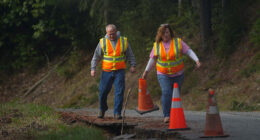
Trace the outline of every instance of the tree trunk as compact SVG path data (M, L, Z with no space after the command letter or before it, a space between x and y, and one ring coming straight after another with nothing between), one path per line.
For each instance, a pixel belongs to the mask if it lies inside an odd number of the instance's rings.
M230 4L230 0L222 0L222 18L223 16L222 23L224 24L226 22L226 18L227 18L229 14Z
M182 6L182 0L178 0L178 16L180 17L181 16Z
M230 0L222 0L222 5L223 11L227 11L230 5Z
M208 48L210 35L211 35L211 4L210 0L200 0L200 33L202 45L203 49L204 49Z
M197 8L201 7L200 6L200 0L192 0L191 3L192 7Z
M200 0L191 0L192 9L193 13L199 13L199 8L200 10L199 6L200 8Z
M109 5L109 0L104 0L104 21L105 25L109 24L108 18L109 20L108 14L109 16L108 11L109 7L108 3Z

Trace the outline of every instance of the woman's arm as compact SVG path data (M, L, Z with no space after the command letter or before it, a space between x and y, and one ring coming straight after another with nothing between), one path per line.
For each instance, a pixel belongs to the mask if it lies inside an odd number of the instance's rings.
M150 58L144 72L142 78L145 79L146 79L147 76L151 69L155 66L156 62L156 58L155 57L151 57L153 58Z

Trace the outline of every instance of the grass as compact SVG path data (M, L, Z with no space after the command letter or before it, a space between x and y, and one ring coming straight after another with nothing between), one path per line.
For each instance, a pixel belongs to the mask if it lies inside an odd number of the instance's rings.
M91 105L97 102L98 102L98 90L99 92L98 85L96 84L94 84L88 87L88 91L87 95L83 93L81 94L77 94L71 97L70 100L63 105L62 108L80 108L87 105Z
M55 110L47 106L42 105L38 105L30 103L22 104L17 101L13 101L6 103L0 103L0 119L9 120L8 122L1 122L0 130L10 132L8 136L10 139L18 137L24 139L29 139L52 140L67 140L71 139L80 140L90 139L101 140L106 139L104 135L102 135L102 131L94 128L90 128L83 125L70 126L61 121L58 114L55 111Z
M254 111L260 108L258 107L260 106L255 105L251 105L243 101L232 100L231 103L231 105L230 110L233 111Z
M61 122L58 117L58 116L53 109L46 106L33 104L29 103L30 104L21 104L17 101L14 101L6 103L1 103L0 116L0 117L9 116L17 116L10 119L14 120L12 124L11 125L24 127L22 126L30 125L30 123L35 122L39 123L39 124L44 126L47 125L51 127L55 126L56 125Z
M79 94L74 96L66 103L61 107L63 108L80 108L87 105L91 105L97 102L98 102L98 94L90 93L90 95L86 96L88 95Z
M185 63L186 65L185 64L184 77L185 77L183 82L182 89L181 89L183 94L188 94L189 91L192 91L190 90L198 84L198 82L199 78L196 72L193 72L194 68L191 62Z
M85 101L85 97L81 94L78 94L76 95L72 97L71 97L69 101L63 105L63 108L78 108L82 105L78 105L81 104Z
M56 71L58 75L67 78L65 79L70 79L77 74L78 71L80 71L84 64L84 61L82 60L83 56L83 53L79 51L75 50L71 51L67 61L61 65L56 68Z
M240 73L241 76L244 77L249 77L255 73L260 71L260 51L258 51L258 52L254 57L253 55L252 59L247 65Z
M59 131L54 131L42 133L37 136L36 139L41 140L77 140L87 140L85 139L94 140L105 140L106 138L102 135L102 131L91 128L87 128L83 126L79 125L78 126L70 127L60 126Z
M89 92L92 93L98 93L99 92L99 88L97 84L94 84L89 87Z
M181 95L182 97L183 107L185 110L189 110L204 111L207 105L207 96L206 92L201 90L202 89L193 88L189 90L191 92L188 94Z

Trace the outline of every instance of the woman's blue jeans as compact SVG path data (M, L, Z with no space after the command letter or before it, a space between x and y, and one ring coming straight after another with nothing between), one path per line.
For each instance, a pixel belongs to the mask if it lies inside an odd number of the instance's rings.
M171 105L173 89L173 85L176 81L178 83L178 87L180 92L181 86L183 82L184 76L184 74L183 74L179 76L173 77L169 77L165 75L162 75L158 74L157 77L160 84L161 89L162 91L162 95L161 99L163 112L164 117L169 117L170 115Z
M107 102L107 97L111 89L113 84L114 84L115 93L114 98L114 114L118 114L121 115L122 105L123 105L123 101L125 86L125 71L124 69L122 70L117 70L110 72L108 72L102 71L102 73L99 88L100 93L99 94L99 99L100 111L104 112L108 109Z

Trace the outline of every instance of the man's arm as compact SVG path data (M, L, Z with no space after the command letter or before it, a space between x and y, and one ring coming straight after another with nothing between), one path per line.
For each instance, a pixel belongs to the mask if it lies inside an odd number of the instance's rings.
M129 62L131 67L130 70L131 72L135 72L135 68L136 64L135 58L130 45L127 41L127 44L126 57L128 61Z
M126 53L126 57L131 66L135 67L136 65L136 63L134 55L131 48L130 44L127 42L127 48Z
M100 43L99 42L94 53L93 57L91 61L91 76L95 77L93 76L95 76L96 67L99 61L101 60L102 56L102 51Z

